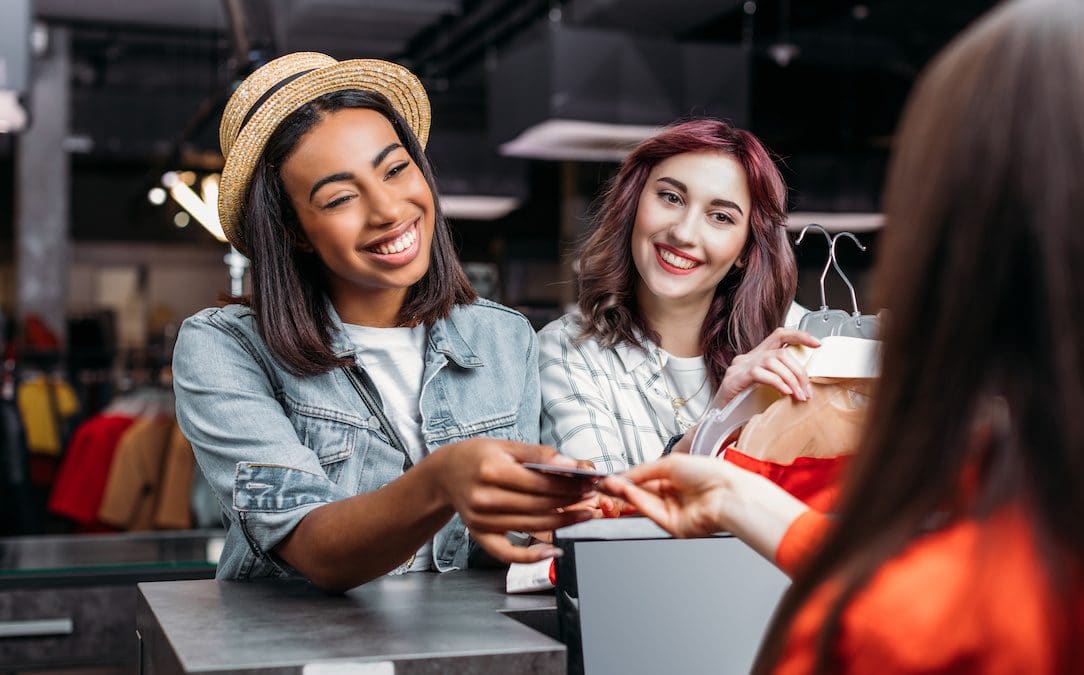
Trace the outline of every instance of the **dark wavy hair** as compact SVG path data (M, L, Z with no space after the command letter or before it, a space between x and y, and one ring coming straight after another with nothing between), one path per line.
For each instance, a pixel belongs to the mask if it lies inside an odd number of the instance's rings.
M904 112L885 191L886 229L877 268L876 287L889 316L883 337L882 374L860 452L855 456L832 530L779 607L754 672L772 673L798 611L826 583L839 591L821 627L817 672L838 672L833 656L844 610L883 565L924 533L934 515L981 520L1005 506L1019 507L1033 529L1041 558L1040 573L1062 626L1078 626L1084 544L1084 287L1079 274L1084 267L1084 194L1079 181L1084 172L1084 2L1027 0L1001 5L956 39L922 76ZM1058 657L1052 672L1084 672L1084 647L1067 634L1048 635ZM976 496L961 505L961 484Z
M429 325L448 315L454 305L472 303L477 297L457 259L449 227L440 207L434 177L424 151L407 123L382 94L361 90L341 90L318 97L288 116L273 133L255 167L242 210L239 226L242 239L248 243L252 269L252 291L249 299L238 299L253 307L261 336L282 366L296 375L316 375L350 363L350 358L338 358L331 349L331 321L327 306L327 285L324 267L317 254L298 245L304 241L302 229L282 182L279 170L305 135L327 114L346 108L372 109L388 119L405 149L421 171L434 196L435 223L429 268L424 277L411 287L399 315L400 323L419 322Z
M696 119L672 125L633 149L604 191L594 217L597 227L581 247L579 308L582 315L580 339L593 337L608 348L623 341L644 348L637 337L637 331L658 343L658 334L648 325L636 307L635 291L638 274L632 257L631 238L640 197L650 172L657 164L673 156L689 152L716 151L727 153L739 162L746 172L751 200L749 241L741 255L745 267L734 266L719 284L701 332L701 343L712 387L717 387L733 357L751 350L781 325L795 293L797 272L795 258L785 231L786 209L786 187L766 148L754 135L721 120Z

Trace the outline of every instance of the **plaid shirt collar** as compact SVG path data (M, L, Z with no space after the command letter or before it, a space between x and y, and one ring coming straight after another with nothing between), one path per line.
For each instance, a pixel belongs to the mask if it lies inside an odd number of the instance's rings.
M639 343L635 345L623 340L615 345L613 349L627 372L631 373L642 368L648 368L653 373L657 370L662 370L655 354L658 348L637 329L635 335Z

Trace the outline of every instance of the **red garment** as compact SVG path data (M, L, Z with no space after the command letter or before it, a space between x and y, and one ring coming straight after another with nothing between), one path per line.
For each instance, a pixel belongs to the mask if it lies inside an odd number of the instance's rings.
M839 489L844 470L851 456L845 455L834 457L797 457L791 464L781 464L751 457L731 446L726 449L723 458L742 468L766 477L817 511L826 512L833 511L839 495Z
M876 675L904 673L1012 674L1084 672L1084 663L1059 663L1064 646L1084 643L1084 570L1079 562L1065 587L1054 588L1043 567L1045 557L1038 546L1030 523L1020 508L1007 508L985 520L964 520L912 542L902 553L887 561L846 607L841 618L839 635L831 648L840 672ZM827 583L815 592L795 616L776 673L810 673L815 663L821 630L839 589L837 584ZM831 521L821 514L806 512L790 526L776 553L777 565L792 572L818 545Z
M71 519L85 526L105 529L98 521L98 515L115 451L120 438L136 420L132 417L102 414L92 417L79 426L73 436L61 465L47 506L51 512Z
M26 316L24 322L24 341L26 348L35 351L50 351L55 352L61 350L61 341L57 335L39 315L31 313Z

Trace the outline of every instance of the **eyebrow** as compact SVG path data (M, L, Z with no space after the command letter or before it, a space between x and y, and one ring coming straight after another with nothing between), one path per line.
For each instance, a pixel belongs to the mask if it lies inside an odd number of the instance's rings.
M733 208L740 214L744 215L744 212L738 204L732 201L723 199L715 199L711 201L711 206L720 206L726 208ZM664 182L672 185L683 192L689 192L687 187L683 182L670 177L664 176L657 179L658 182Z
M391 143L377 154L372 161L372 166L375 168L385 159L388 154L397 149L403 146L399 143Z
M309 200L311 201L320 188L330 183L341 181L349 181L355 178L354 174L350 172L339 172L322 177L314 183L310 191ZM380 151L373 159L371 164L375 168L393 151L402 147L400 143L391 143Z
M329 183L353 180L355 177L353 173L349 172L339 172L322 177L315 182L310 190L309 199L311 201L318 190Z

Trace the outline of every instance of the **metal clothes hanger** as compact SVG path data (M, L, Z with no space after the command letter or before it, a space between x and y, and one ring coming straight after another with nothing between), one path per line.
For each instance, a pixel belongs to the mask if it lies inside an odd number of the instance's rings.
M854 241L861 251L866 251L867 247L862 244L854 234L847 232L840 232L831 239L830 250L830 259L837 272L847 286L851 296L853 311L851 315L834 327L831 334L835 335L876 340L879 334L879 318L875 315L864 315L860 313L854 287L839 265L836 253L836 244L841 237L847 237Z
M796 241L796 245L800 245L807 231L811 228L818 230L825 236L829 246L829 256L820 277L820 283L821 305L819 310L810 312L803 316L799 323L799 329L805 331L818 338L823 338L832 335L834 330L837 326L851 318L845 311L828 309L825 288L826 278L829 268L835 262L833 240L827 230L818 224L811 224L804 227Z

